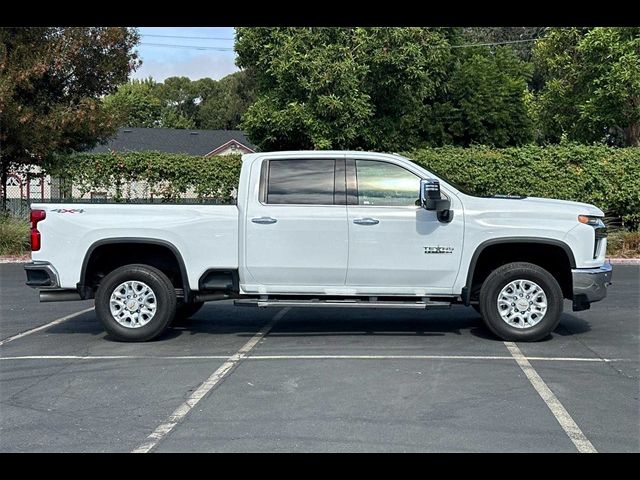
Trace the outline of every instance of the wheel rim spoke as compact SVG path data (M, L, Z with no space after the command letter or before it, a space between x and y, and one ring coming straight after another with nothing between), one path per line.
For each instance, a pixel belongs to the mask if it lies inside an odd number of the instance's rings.
M497 302L498 312L503 321L512 327L520 329L524 329L531 328L539 323L544 317L548 307L546 294L540 286L531 280L523 279L517 279L504 286L497 297Z
M157 300L155 294L151 288L143 282L133 280L124 282L114 288L110 297L110 311L113 318L121 325L127 328L139 328L149 323L155 316L157 309Z

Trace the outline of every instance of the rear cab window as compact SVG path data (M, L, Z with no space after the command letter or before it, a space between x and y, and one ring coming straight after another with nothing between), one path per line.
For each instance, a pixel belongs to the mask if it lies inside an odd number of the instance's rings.
M275 159L266 161L262 169L262 191L260 197L265 204L274 205L345 205L344 166L344 161L333 159Z

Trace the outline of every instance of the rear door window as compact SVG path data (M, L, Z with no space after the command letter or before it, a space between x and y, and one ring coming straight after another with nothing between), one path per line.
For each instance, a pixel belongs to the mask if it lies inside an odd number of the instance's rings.
M335 194L335 176L336 160L330 159L293 159L291 160L270 160L268 165L266 201L267 204L302 204L333 205Z

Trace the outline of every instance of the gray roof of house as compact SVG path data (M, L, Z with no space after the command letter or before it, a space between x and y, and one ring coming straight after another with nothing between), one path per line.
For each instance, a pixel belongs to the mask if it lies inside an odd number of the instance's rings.
M115 137L104 144L95 147L91 152L126 151L157 151L171 153L181 153L201 156L207 154L231 140L235 140L253 150L257 149L240 130L197 130L162 128L135 128L125 127L119 129Z

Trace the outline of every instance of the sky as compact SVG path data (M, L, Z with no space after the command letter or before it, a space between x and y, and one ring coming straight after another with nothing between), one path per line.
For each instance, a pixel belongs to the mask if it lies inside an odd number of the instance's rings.
M233 27L139 27L140 42L137 48L140 57L143 63L131 76L131 78L142 79L150 77L160 82L168 77L177 76L186 76L193 80L208 77L217 80L239 69L235 64L235 55L233 48L234 31ZM205 49L189 48L183 46L192 47L205 47ZM202 38L183 38L185 37L204 37Z

